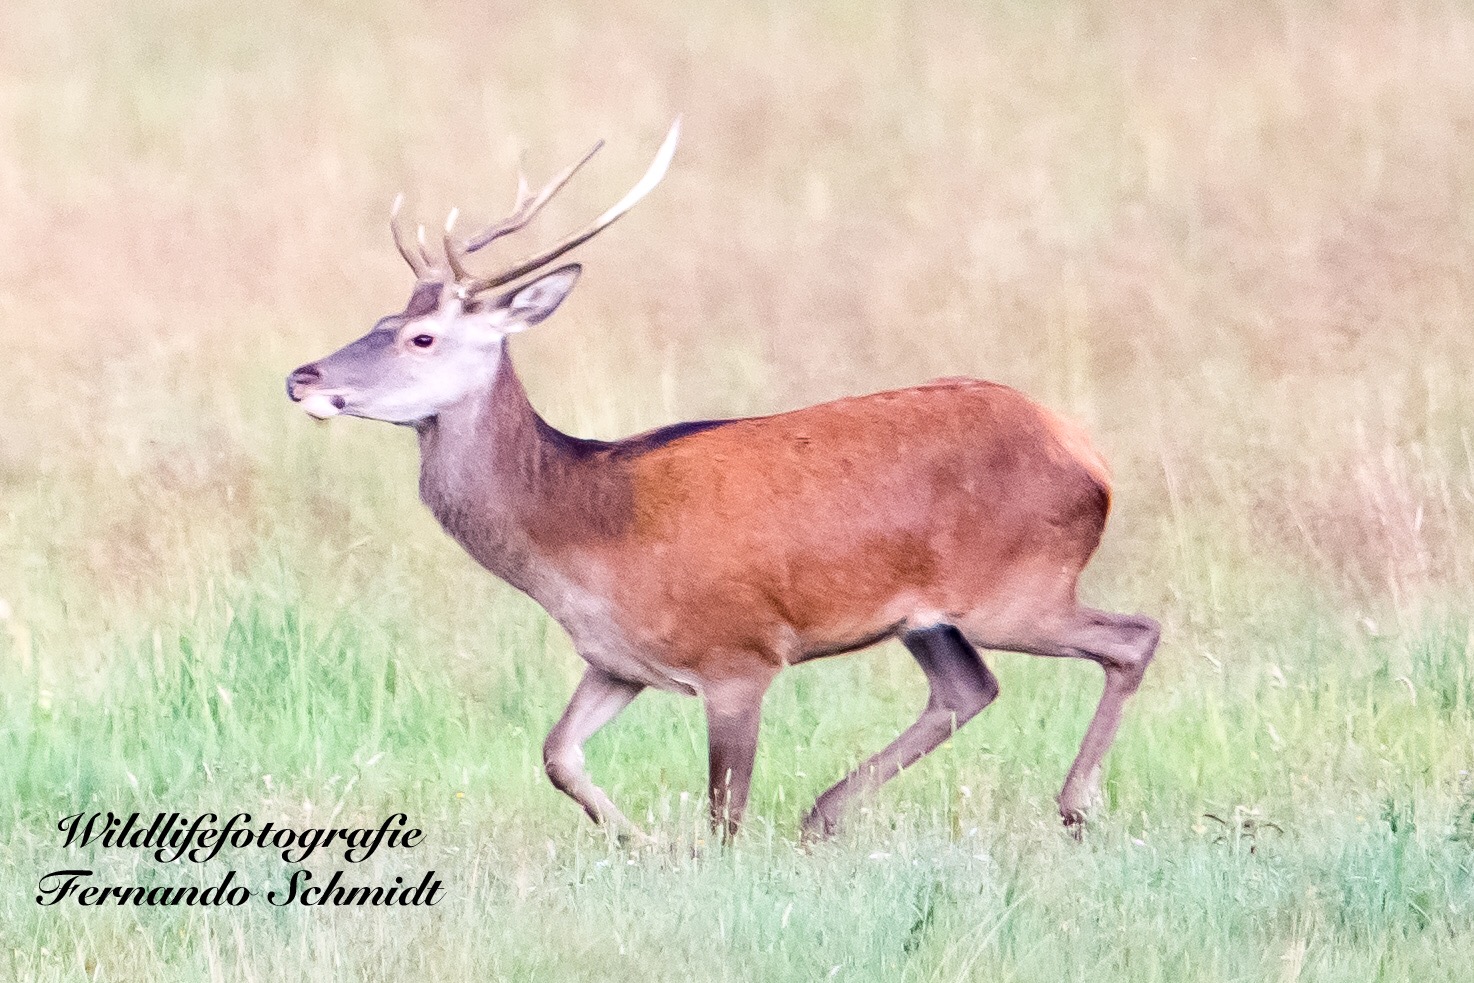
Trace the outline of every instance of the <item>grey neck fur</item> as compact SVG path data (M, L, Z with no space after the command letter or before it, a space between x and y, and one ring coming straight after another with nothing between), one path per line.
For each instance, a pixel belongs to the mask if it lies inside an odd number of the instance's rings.
M621 468L608 466L607 444L570 437L547 424L533 408L513 368L504 341L495 373L487 385L417 427L421 451L420 496L440 523L481 565L539 601L537 585L558 547L589 542L614 532L611 526L627 514L628 490Z

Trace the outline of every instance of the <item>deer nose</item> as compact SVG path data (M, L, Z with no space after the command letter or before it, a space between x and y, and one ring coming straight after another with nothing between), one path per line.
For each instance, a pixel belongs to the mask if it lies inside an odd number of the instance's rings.
M315 364L307 364L296 369L289 376L287 380L287 394L294 403L302 399L302 390L311 386L321 380L321 373Z

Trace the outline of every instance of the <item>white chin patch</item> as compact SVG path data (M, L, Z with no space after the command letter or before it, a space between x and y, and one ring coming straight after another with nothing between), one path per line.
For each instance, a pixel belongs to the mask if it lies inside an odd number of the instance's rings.
M326 419L340 414L341 410L333 401L332 397L321 394L310 394L302 400L301 405L305 412L314 418L320 420Z

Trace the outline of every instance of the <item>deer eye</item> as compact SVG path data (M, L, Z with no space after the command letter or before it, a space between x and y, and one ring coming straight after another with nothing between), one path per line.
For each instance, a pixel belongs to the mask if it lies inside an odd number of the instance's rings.
M415 335L410 342L415 346L422 349L428 348L433 345L435 340L434 336L426 334Z

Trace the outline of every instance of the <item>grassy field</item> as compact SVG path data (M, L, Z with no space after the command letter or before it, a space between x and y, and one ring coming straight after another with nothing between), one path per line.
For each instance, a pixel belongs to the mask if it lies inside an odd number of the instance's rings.
M1474 641L1474 10L1462 3L955 2L883 4L447 3L7 0L0 18L0 472L0 978L22 980L854 980L1387 981L1467 979L1474 935ZM592 773L667 846L632 855L611 844L541 777L539 747L581 670L564 636L536 607L473 566L417 503L412 436L358 420L315 426L283 398L282 376L402 306L410 283L384 226L396 190L430 223L458 203L474 221L508 206L519 159L537 179L603 134L610 147L539 225L549 237L602 208L637 176L674 113L685 113L685 140L667 182L625 222L582 251L586 277L558 317L513 343L534 403L560 428L604 438L683 418L768 412L945 374L1010 382L1086 423L1117 472L1116 506L1086 600L1161 618L1165 642L1105 767L1104 801L1079 845L1058 828L1053 800L1100 689L1094 667L997 654L1001 699L942 750L886 788L839 839L808 854L796 846L799 818L817 793L910 722L925 696L919 672L897 645L788 672L768 698L749 827L735 849L706 842L704 725L696 701L647 694L588 748ZM300 826L372 823L403 810L427 837L411 855L378 855L362 879L438 871L448 895L435 909L186 909L38 907L37 879L58 867L95 867L109 884L282 883L289 867L256 850L183 869L128 851L64 851L55 824L66 814L106 810L235 812Z

